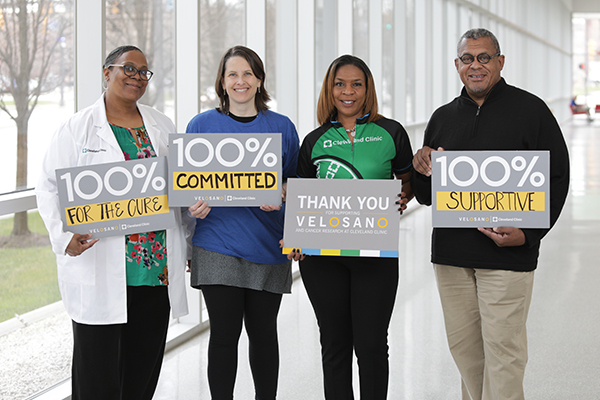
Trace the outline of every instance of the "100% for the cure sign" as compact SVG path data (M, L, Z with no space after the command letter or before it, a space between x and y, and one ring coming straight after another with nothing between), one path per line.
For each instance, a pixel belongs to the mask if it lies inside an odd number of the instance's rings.
M434 227L485 227L508 226L522 228L549 228L549 151L440 151L432 153L432 206Z
M189 206L200 200L206 201L211 206L244 206L277 205L281 204L281 133L254 133L250 134L230 133L210 133L208 134L171 134L169 148L169 168L171 180L169 187L169 200L171 205Z
M159 230L172 227L175 223L173 214L169 210L166 179L167 173L167 162L165 157L83 166L56 170L56 175L64 230L81 234L92 233L95 238Z

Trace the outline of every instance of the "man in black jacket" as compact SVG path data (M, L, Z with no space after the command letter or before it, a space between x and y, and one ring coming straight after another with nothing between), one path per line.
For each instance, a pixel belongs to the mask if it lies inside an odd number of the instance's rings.
M524 399L523 382L527 353L526 319L531 299L534 271L537 266L540 242L550 229L521 229L513 227L490 228L434 228L432 239L432 257L443 309L449 346L462 378L463 400L513 400ZM567 148L560 128L551 112L541 99L523 90L507 84L501 75L505 60L496 37L486 29L473 29L466 32L459 40L455 65L464 85L461 95L434 112L426 129L423 148L417 151L413 160L413 186L418 202L431 206L431 151L456 150L550 150L550 222L552 227L558 218L567 196L569 181L569 164Z

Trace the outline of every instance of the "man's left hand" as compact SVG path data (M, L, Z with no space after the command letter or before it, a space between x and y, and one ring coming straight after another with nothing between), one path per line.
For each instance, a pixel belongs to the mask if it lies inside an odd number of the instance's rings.
M518 228L510 227L497 227L493 228L478 228L478 230L495 242L498 247L512 247L524 245L526 242L526 238L522 230Z

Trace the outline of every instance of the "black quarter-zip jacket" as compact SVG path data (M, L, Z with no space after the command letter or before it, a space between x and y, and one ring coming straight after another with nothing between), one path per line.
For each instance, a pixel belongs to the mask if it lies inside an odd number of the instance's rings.
M552 227L558 218L565 202L569 184L569 161L567 148L558 123L544 101L532 94L508 84L502 79L494 86L481 106L471 99L463 88L460 96L435 111L427 125L423 144L434 149L442 146L445 150L466 151L476 150L501 151L530 150L550 150L550 222ZM432 263L462 267L525 271L534 270L537 266L540 242L550 229L523 229L527 241L523 246L501 248L475 228L434 228L432 239ZM412 184L417 200L422 204L431 205L431 179L414 171Z

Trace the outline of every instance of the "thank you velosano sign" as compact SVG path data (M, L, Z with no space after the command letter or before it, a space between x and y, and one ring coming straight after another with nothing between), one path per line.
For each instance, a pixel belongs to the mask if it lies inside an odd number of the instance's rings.
M400 214L396 202L401 191L401 180L335 179L288 179L286 205L283 254L287 254L294 249L301 249L302 253L310 255L398 257L399 223Z

